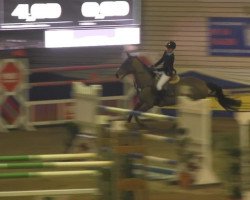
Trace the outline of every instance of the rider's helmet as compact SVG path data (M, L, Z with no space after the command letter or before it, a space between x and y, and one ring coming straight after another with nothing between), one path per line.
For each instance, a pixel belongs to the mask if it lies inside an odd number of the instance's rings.
M175 49L176 47L176 43L174 41L171 41L167 42L168 43L164 46L171 49Z

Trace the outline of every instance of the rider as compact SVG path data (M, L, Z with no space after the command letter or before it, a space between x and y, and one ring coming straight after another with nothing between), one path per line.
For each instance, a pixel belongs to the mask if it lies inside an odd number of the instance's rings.
M176 47L176 43L174 41L170 41L165 45L166 49L163 55L160 60L153 65L153 67L156 67L162 63L163 63L163 66L161 68L157 68L157 70L162 71L164 71L163 72L156 85L156 88L158 92L158 96L161 98L165 95L164 92L164 90L162 90L164 84L169 81L169 80L174 73L176 73L176 71L174 68L174 62L175 60L174 51Z

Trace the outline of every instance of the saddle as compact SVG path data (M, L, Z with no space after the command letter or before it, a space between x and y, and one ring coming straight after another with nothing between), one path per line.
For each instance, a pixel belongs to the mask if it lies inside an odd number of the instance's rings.
M180 80L180 79L179 75L175 74L174 74L167 83L164 84L163 89L160 95L160 98L162 98L167 95L170 96L172 96L176 95L175 87L174 85L178 83ZM157 81L156 82L157 84Z
M167 82L170 84L175 84L179 82L180 80L180 79L179 75L175 74L170 78L171 79Z
M172 85L177 84L180 80L180 76L177 74L173 74L173 76L171 76L169 80L166 84L171 84ZM155 76L156 84L159 79L161 75L160 73L155 73Z

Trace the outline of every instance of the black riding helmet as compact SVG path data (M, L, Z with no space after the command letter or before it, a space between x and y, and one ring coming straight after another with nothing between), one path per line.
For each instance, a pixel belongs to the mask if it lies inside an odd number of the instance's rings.
M174 41L170 41L164 46L168 48L175 49L176 47L176 43Z

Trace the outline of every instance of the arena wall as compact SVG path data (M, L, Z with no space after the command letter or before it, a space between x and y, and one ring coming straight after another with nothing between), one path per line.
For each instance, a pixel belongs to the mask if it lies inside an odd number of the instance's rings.
M234 73L240 73L239 76L245 73L249 73L245 69L249 68L250 57L236 57L232 56L228 57L220 56L213 56L209 55L209 35L210 35L208 27L210 17L245 17L249 17L250 7L250 2L245 0L234 1L226 0L177 0L157 0L153 1L147 0L142 0L142 41L139 48L140 52L144 53L150 56L151 60L155 61L160 58L164 49L164 44L169 40L174 40L177 42L176 57L176 67L180 72L189 69L201 69L205 71L209 69L213 69L218 73L220 70L224 72L231 69Z

